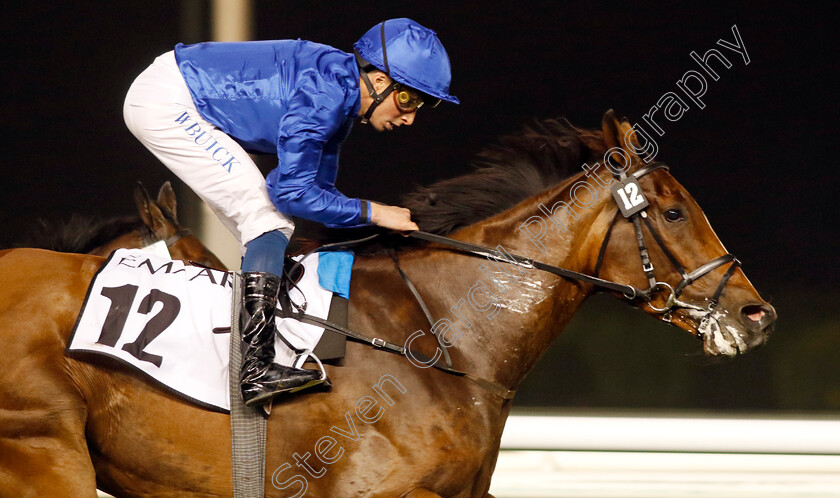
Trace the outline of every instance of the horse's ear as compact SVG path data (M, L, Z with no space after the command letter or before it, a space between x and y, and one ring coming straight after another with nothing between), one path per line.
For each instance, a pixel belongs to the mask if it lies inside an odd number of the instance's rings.
M622 147L632 155L637 155L635 151L641 149L640 143L633 127L626 118L622 118L619 128L619 136L622 137ZM628 140L630 143L631 147L628 146Z
M165 239L167 236L167 220L160 208L151 198L148 192L139 181L134 191L135 203L139 214L144 224L154 233L160 238Z
M151 198L142 183L138 182L134 190L134 197L135 203L142 220L147 226L149 225L148 214L148 206L151 202Z
M634 148L640 148L638 140L632 127L625 117L620 122L612 108L607 110L602 119L602 129L604 141L608 149L617 148L622 148L632 159L639 159ZM614 159L620 163L623 162L617 153L613 153ZM630 141L632 146L627 144L626 140Z
M166 181L162 186L158 193L157 204L169 211L173 220L177 222L177 203L176 196L170 181Z
M602 119L602 125L603 139L608 149L616 147L621 147L621 142L619 128L620 124L613 109L609 109L605 113Z

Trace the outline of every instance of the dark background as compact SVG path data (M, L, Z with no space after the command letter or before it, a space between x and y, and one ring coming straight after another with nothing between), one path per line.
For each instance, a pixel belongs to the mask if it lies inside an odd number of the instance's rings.
M304 38L349 50L360 35L383 18L408 16L435 30L447 48L453 67L452 93L460 97L463 105L421 111L414 126L386 135L358 125L344 147L338 187L347 195L390 201L420 185L466 172L471 157L501 134L514 131L531 119L564 116L580 127L598 127L605 109L612 108L636 122L667 91L678 91L675 83L688 69L698 69L688 54L716 48L732 61L731 69L719 67L720 81L709 80L703 111L694 106L676 123L658 119L665 130L658 155L701 204L726 247L744 262L744 269L760 292L778 308L780 318L775 335L766 348L734 362L708 364L691 356L700 346L688 336L599 297L587 304L522 389L517 404L537 406L823 411L840 410L839 336L837 269L836 151L837 79L836 20L828 3L795 6L686 4L609 5L586 2L255 2L255 39ZM179 43L210 39L206 2L188 1L17 3L3 18L2 141L0 196L0 246L12 246L37 219L61 220L73 213L106 216L133 213L132 188L139 179L153 190L172 176L129 133L122 122L122 101L130 83L155 57ZM719 39L733 41L732 25L736 23L751 60L746 67L739 55L714 44ZM271 157L259 164L271 169Z

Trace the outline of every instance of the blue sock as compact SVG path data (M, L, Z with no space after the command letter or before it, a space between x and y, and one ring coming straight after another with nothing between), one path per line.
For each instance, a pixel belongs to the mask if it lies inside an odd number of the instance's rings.
M265 272L273 274L277 276L282 276L285 250L289 242L285 235L277 229L263 234L249 242L246 246L246 251L242 261L241 268L242 272Z

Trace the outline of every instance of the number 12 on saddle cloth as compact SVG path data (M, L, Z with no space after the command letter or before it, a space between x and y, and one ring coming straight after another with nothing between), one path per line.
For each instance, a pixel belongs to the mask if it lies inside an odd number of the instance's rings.
M207 409L225 412L229 410L228 383L229 335L218 330L229 330L231 323L232 275L228 272L192 266L137 249L119 249L111 255L92 281L66 350L69 356L84 360L87 355L105 355L142 372L167 390ZM290 296L298 304L305 298L307 313L326 319L334 292L346 296L349 291L349 275L353 258L352 252L322 254L314 253L306 258L304 275ZM289 319L276 321L284 337L297 349L314 349L324 329ZM275 362L290 365L295 355L277 335ZM324 260L324 271L317 270L319 258Z

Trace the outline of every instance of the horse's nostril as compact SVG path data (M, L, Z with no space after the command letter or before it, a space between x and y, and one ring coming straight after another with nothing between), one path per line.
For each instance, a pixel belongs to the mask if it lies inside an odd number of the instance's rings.
M747 326L751 325L766 326L775 321L775 313L772 307L768 305L757 304L755 305L748 305L741 308L742 323Z
M761 306L748 306L742 309L742 313L750 320L754 322L759 322L767 314Z

